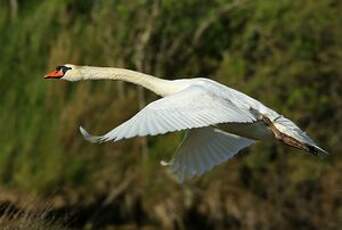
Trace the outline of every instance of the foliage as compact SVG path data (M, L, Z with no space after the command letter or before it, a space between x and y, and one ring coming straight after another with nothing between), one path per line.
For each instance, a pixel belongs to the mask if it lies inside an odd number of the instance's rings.
M0 2L0 132L0 179L2 187L47 197L52 194L65 197L65 207L88 207L92 205L100 209L89 221L96 227L106 225L111 217L117 224L129 223L169 227L266 228L293 228L300 224L308 228L337 228L342 213L340 191L342 184L338 173L341 169L342 109L342 75L340 66L342 58L341 1L331 0L232 1L228 0L202 1L177 1L173 0L155 1L142 0L92 1L69 0L59 1L26 0L18 2L17 14L8 0ZM141 153L141 139L95 145L85 142L77 131L80 123L92 131L105 132L134 114L140 106L136 101L140 98L134 86L113 82L44 82L41 77L48 70L61 63L106 66L119 66L138 70L171 79L181 76L209 76L232 87L247 93L294 120L333 154L325 159L318 159L274 143L261 143L242 153L235 159L218 167L203 177L179 186L159 164L160 160L170 158L182 136L181 134L171 134L147 139L149 152L146 160ZM117 216L111 216L110 206L119 209ZM157 98L153 95L146 94L146 102ZM138 219L139 214L146 218Z

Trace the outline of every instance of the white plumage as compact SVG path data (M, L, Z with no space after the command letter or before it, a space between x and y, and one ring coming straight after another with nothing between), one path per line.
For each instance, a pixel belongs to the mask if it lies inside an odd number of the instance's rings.
M254 143L255 141L229 133L223 131L217 128L211 127L203 127L205 128L192 129L187 132L182 144L177 151L173 159L169 162L162 162L162 165L169 166L172 172L177 176L178 180L182 182L186 178L190 178L197 175L198 177L215 166L231 158L242 149Z

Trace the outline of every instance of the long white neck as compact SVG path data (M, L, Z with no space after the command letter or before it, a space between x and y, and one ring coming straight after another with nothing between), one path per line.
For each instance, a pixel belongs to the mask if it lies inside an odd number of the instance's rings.
M105 67L79 66L78 69L81 75L81 80L100 80L107 79L116 80L120 80L133 83L142 86L163 97L169 95L174 94L185 87L181 87L173 81L161 79L150 75L130 70L121 68Z

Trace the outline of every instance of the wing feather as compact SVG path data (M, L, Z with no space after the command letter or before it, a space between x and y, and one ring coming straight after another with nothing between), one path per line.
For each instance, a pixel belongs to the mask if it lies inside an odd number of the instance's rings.
M230 122L239 123L251 123L255 121L255 117L248 111L245 111L238 107L227 98L223 98L204 87L195 85L187 88L173 95L162 98L149 104L134 116L130 119L102 136L92 136L81 127L80 130L84 137L92 142L116 141L137 136L141 136L163 134L169 132L178 131L188 129L204 127L221 123L226 123Z
M187 136L171 161L166 164L177 177L178 181L182 182L185 179L195 176L199 176L208 171L217 165L232 157L242 149L256 142L255 141L232 134L220 130L212 127L207 127L203 128L193 129L187 132Z

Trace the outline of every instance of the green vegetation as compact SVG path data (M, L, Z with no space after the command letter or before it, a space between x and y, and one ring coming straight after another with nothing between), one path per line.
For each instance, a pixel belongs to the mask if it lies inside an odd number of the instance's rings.
M14 194L25 194L37 196L52 203L52 209L64 210L64 214L80 212L86 220L78 220L76 214L70 227L84 227L88 229L112 225L124 227L150 226L177 227L181 229L216 228L270 229L277 228L338 229L338 220L342 220L341 189L342 115L342 4L339 0L300 1L284 0L279 1L251 0L178 1L174 0L155 1L141 0L92 1L88 0L6 0L0 2L0 201L3 202L3 189ZM241 153L234 159L219 166L204 176L179 187L158 161L170 159L183 135L177 133L147 139L147 146L143 138L96 145L84 141L78 131L80 123L91 131L106 132L131 116L139 109L139 102L155 100L156 96L149 93L142 94L135 86L110 81L73 83L61 81L43 81L42 76L51 68L64 63L101 66L116 66L134 69L170 79L182 76L209 76L256 98L294 120L332 154L325 159L315 158L302 152L273 143L260 143ZM147 147L148 155L142 152Z

